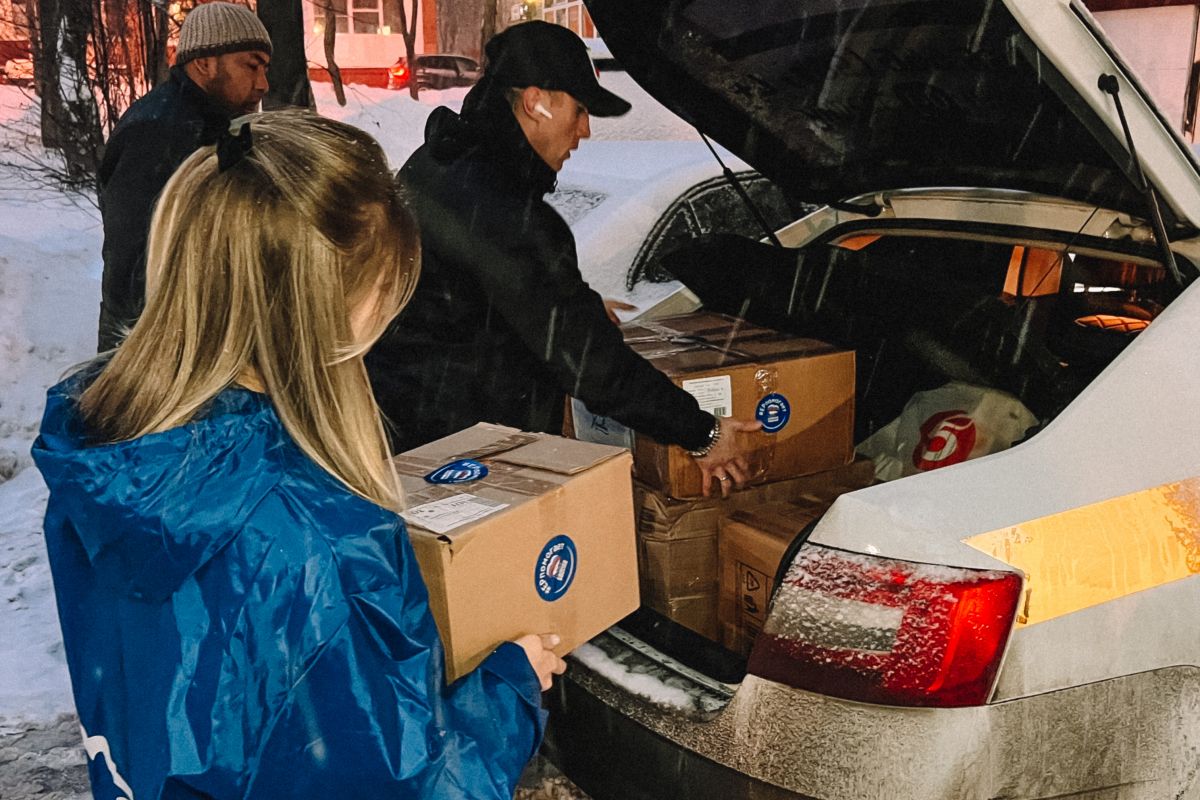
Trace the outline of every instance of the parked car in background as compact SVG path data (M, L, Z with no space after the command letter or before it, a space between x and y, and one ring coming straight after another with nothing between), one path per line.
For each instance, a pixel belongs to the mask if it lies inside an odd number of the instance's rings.
M447 54L425 54L414 57L414 64L409 65L408 59L401 57L388 71L388 88L395 89L408 88L415 76L418 88L439 90L456 87L473 85L479 79L480 69L478 62L466 56Z
M835 2L741 4L715 0L588 0L591 16L627 72L651 94L772 181L791 206L821 204L776 231L782 248L747 238L702 239L627 274L632 285L679 278L707 308L856 351L856 443L886 428L920 392L961 383L1017 399L1037 421L1012 448L849 492L795 536L775 577L776 591L748 658L645 609L577 651L552 692L546 754L595 800L622 798L818 798L822 800L986 800L990 798L1199 799L1200 789L1200 550L1200 358L1200 167L1078 0L842 0ZM940 423L907 452L914 462L943 459L968 430ZM579 235L581 266L607 238ZM676 205L680 234L695 220L690 200ZM593 196L580 191L573 205L585 209Z

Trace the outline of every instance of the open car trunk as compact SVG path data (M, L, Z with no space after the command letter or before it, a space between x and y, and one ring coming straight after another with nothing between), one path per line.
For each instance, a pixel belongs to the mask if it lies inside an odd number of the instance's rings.
M1113 244L1073 236L1056 242L1053 235L992 228L949 233L908 222L899 227L863 225L801 248L789 250L726 234L703 237L665 257L661 265L700 297L706 308L800 336L818 339L857 352L855 443L859 445L899 416L914 395L955 383L1003 393L1025 407L1035 421L1022 435L1029 439L1054 418L1183 291L1157 261L1154 249L1133 243L1113 251ZM644 602L643 608L620 627L679 662L680 666L724 684L739 683L745 673L745 649L729 650L727 637L676 623ZM772 578L775 586L816 519L797 529ZM1180 264L1186 275L1196 274L1190 265Z

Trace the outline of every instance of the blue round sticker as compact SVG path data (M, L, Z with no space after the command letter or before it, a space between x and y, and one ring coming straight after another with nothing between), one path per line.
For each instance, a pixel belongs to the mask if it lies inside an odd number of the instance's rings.
M543 547L535 565L535 588L542 599L551 602L560 598L567 592L574 578L578 562L577 552L573 542L567 535L560 535L553 538Z
M763 431L769 433L777 432L786 426L790 418L790 406L787 400L783 395L776 393L765 395L758 403L755 416L757 420L761 422Z
M477 461L469 459L461 459L449 463L424 476L427 482L435 484L453 484L470 482L487 476L488 472L487 466Z

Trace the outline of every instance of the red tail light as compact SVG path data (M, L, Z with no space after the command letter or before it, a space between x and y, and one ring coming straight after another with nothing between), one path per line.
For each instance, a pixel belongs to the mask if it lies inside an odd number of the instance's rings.
M891 705L955 707L987 703L1013 626L1023 583L1018 573L946 567L864 555L806 543L799 552L776 595L771 613L750 657L749 672L794 687L853 700Z
M408 68L404 65L395 65L390 69L391 74L394 78L401 79L405 78L408 74Z

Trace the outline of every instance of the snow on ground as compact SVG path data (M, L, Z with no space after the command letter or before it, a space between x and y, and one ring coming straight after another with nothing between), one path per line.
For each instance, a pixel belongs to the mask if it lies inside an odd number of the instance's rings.
M18 719L49 720L72 709L48 567L40 531L46 493L39 474L31 466L29 451L42 412L45 391L72 365L94 354L99 295L101 238L98 212L87 197L70 197L52 188L41 186L27 159L39 151L31 140L37 116L28 98L16 87L0 86L0 161L11 165L14 147L26 156L23 170L0 166L0 170L0 261L0 733Z
M46 184L31 167L53 161L37 143L37 109L22 89L0 85L0 735L18 730L23 722L49 722L73 710L41 528L47 491L28 455L43 408L45 390L70 369L94 354L100 290L102 230L93 198L68 195ZM593 139L605 141L586 159L589 143L583 144L575 170L563 173L564 185L602 185L605 198L618 200L638 187L628 174L632 162L612 139L696 140L689 126L649 98L624 73L604 73L602 82L634 103L634 111L622 119L593 120ZM338 107L329 84L314 84L319 112L365 129L380 141L395 168L422 142L425 119L438 103L458 110L466 89L424 93L417 104L405 92L347 86L347 106ZM652 148L664 153L662 142Z

